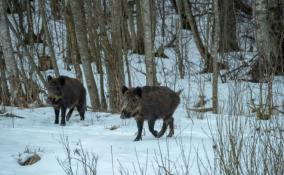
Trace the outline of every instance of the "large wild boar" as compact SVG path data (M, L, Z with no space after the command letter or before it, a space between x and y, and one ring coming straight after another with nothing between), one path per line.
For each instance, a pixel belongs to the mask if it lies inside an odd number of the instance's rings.
M75 107L76 107L80 115L80 119L84 121L84 116L86 108L86 91L84 87L80 81L76 79L65 76L61 76L57 78L53 78L50 76L47 77L47 83L48 99L49 101L53 106L55 113L55 124L59 124L59 113L61 108L61 125L65 125L65 116L67 108L71 108L66 116L66 117L67 122L70 118Z
M132 88L128 88L124 86L122 88L122 95L123 93L122 101L121 118L124 119L134 117L137 123L138 131L137 136L134 141L142 140L142 135L141 137L143 126L144 120L148 120L148 124L150 132L156 137L159 138L163 135L169 126L169 132L168 137L172 137L174 133L174 123L173 114L180 102L180 98L179 95L182 91L175 92L167 87L159 86L148 86ZM163 124L161 130L158 132L154 129L155 121L158 119L163 119Z

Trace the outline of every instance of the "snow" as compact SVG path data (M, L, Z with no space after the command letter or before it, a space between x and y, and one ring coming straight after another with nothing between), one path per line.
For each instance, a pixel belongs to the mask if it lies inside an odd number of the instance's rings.
M212 149L210 138L201 130L208 130L207 125L208 120L197 120L193 122L184 115L182 110L178 110L175 114L175 138L169 138L164 136L160 139L154 138L147 129L147 124L145 121L145 134L142 141L134 142L135 134L137 130L135 120L130 120L122 121L118 115L113 114L86 112L86 121L80 121L78 114L72 117L65 127L53 124L53 109L49 107L44 108L30 109L18 109L16 108L10 109L14 114L25 117L24 119L15 118L13 127L11 118L0 118L0 138L1 142L0 147L0 174L10 175L19 174L36 174L38 173L47 175L64 173L56 159L64 160L66 157L60 137L68 137L72 149L74 150L79 140L88 151L95 153L98 157L98 174L112 174L112 168L115 174L119 174L120 163L126 169L133 172L133 162L138 167L136 154L143 167L148 157L148 173L153 173L152 163L155 163L155 155L161 151L165 157L169 152L169 158L173 161L181 161L180 143L181 141L188 152L191 146L192 150L191 156L194 157L199 146L205 143L209 155ZM18 156L26 147L32 150L41 150L41 160L37 163L33 165L25 167L20 166L17 162ZM161 122L156 122L156 130L161 126ZM108 128L115 125L120 127L114 130ZM192 158L191 162L197 166ZM114 160L114 168L111 163ZM197 170L195 167L195 174Z

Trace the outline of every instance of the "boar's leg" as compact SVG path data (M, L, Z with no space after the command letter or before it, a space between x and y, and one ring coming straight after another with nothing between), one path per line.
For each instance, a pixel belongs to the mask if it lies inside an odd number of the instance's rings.
M58 124L59 122L59 114L60 110L58 108L54 108L55 116L55 122L53 123Z
M153 119L149 120L148 119L148 124L150 132L154 135L153 136L157 137L157 133L158 133L155 129L154 131L155 120Z
M75 107L74 105L68 112L66 116L66 120L69 121L73 112L73 111Z
M167 122L164 120L166 119L164 119L162 127L160 131L157 135L157 138L159 138L163 136L167 128Z
M137 124L138 132L137 137L133 140L136 141L142 140L142 133L143 125L144 121L142 120L136 120Z
M62 106L61 109L61 126L65 126L66 125L65 121L66 109L68 109L64 106Z
M172 137L174 134L174 123L173 125L174 121L173 117L171 117L167 120L168 126L169 124L169 130L170 128L169 133L167 136L168 137Z
M86 118L84 116L85 112L85 108L81 106L76 106L78 111L80 115L80 120L84 120Z

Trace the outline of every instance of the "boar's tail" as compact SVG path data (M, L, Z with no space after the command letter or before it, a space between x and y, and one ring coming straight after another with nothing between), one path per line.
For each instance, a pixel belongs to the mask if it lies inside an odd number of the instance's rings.
M180 95L182 93L183 89L181 89L176 92L174 92L178 95Z

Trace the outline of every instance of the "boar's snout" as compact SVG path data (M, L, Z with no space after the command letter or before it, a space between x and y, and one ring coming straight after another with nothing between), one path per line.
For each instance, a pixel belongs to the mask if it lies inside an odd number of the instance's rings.
M131 117L131 114L125 110L122 110L121 113L120 118L122 119L126 119Z

